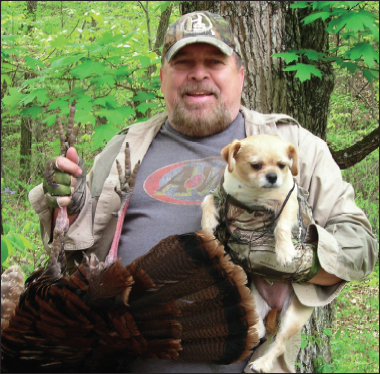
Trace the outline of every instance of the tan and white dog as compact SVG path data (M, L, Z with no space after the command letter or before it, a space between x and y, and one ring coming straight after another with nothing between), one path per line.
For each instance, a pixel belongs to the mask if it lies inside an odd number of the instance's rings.
M271 135L249 136L241 141L236 140L224 147L221 153L227 164L224 175L223 187L226 193L235 199L249 207L260 206L274 212L276 216L283 209L277 221L277 225L274 232L275 240L275 249L278 263L284 265L291 263L296 253L292 240L292 229L294 225L298 225L297 218L298 211L297 188L292 177L298 174L298 157L295 147L290 143L283 141L279 137ZM284 353L285 345L289 339L300 331L311 315L313 308L303 306L293 292L289 284L276 284L280 288L279 292L268 291L269 284L257 277L252 277L251 290L256 302L259 319L257 327L260 338L264 337L266 332L264 321L274 304L277 306L279 300L269 300L267 294L273 294L282 299L280 303L281 314L279 329L274 342L263 356L250 364L251 369L256 372L272 372L275 359ZM202 229L208 231L214 231L219 223L219 210L214 201L214 197L211 193L204 200L202 204ZM287 203L283 205L288 197Z
M294 185L293 176L298 175L298 158L296 150L292 144L288 143L273 135L249 136L241 141L236 140L222 149L221 154L228 164L224 174L224 186L225 192L240 202L250 207L261 206L278 214L289 192ZM295 249L292 240L291 232L293 225L297 224L298 203L297 198L297 189L296 185L280 216L275 230L276 250L278 262L285 265L291 262L295 255ZM202 228L213 232L219 222L219 214L212 195L207 195L202 204Z

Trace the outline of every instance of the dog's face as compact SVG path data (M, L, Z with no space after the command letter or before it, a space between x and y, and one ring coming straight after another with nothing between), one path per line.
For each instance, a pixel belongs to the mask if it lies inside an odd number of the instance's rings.
M298 158L297 153L293 145L280 139L279 137L271 135L260 135L258 136L250 136L240 141L236 140L227 146L223 148L221 154L228 164L228 171L252 187L257 188L276 188L281 187L290 174L289 170L293 176L298 175Z

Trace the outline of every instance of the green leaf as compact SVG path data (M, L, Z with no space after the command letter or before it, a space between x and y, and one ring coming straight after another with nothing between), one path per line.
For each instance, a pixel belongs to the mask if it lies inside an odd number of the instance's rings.
M81 109L77 109L75 115L75 120L78 124L80 123L82 124L91 123L93 127L94 127L96 123L96 119L92 112L91 114L86 110Z
M378 80L379 73L378 69L377 71L372 70L362 69L363 75L370 83L373 80Z
M104 146L104 141L107 142L118 132L119 132L119 129L111 125L107 124L106 125L102 125L95 128L95 132L93 135L92 149L95 150L99 148Z
M134 116L135 114L135 110L134 112L133 108L128 106L129 107L120 107L116 109L123 115L124 119L129 119L131 115Z
M331 337L332 335L332 331L329 329L323 329L322 332L327 336Z
M37 107L33 106L34 107L28 107L22 110L21 113L21 117L31 117L34 119L38 118L39 115L43 113L41 107Z
M91 60L89 60L84 63L79 65L70 71L72 75L81 79L83 79L90 76L94 73L97 77L103 75L104 71L104 65L98 62L95 62Z
M303 349L307 347L308 343L308 342L304 340L302 341L301 342L301 349Z
M85 101L78 101L76 104L76 108L77 112L79 111L83 111L88 113L93 112L93 102Z
M378 35L378 29L375 25L375 16L371 13L364 10L359 11L361 12L353 12L355 11L347 12L342 13L341 11L333 12L332 15L339 15L338 18L329 23L329 30L331 26L335 27L334 33L339 32L342 28L346 27L347 30L351 30L354 32L358 32L367 28L374 34L377 33Z
M36 65L40 67L42 69L44 69L44 65L43 64L40 60L33 58L29 56L25 56L25 60L27 64L30 68L34 70L36 69Z
M23 231L26 232L30 232L31 230L31 223L32 222L28 221L24 223L23 226Z
M43 104L50 99L49 98L47 95L47 91L44 89L37 89L32 91L21 100L21 102L22 102L26 105L34 101L34 99Z
M96 79L91 80L91 83L95 83L96 86L108 85L109 87L113 87L115 83L115 77L111 75L105 75Z
M4 96L3 100L2 98L2 103L8 108L10 109L13 108L19 104L26 95L25 95L20 92L19 92L17 87L8 87L9 95Z
M59 107L61 110L62 111L63 111L68 108L68 102L63 100L58 100L53 102L48 106L48 110L53 110Z
M329 12L315 12L306 17L302 20L302 23L307 24L309 24L320 18L324 21L331 16L331 13Z
M18 250L24 253L25 251L25 247L21 238L19 238L18 234L7 234L6 238L8 238L17 249Z
M352 60L356 60L361 58L362 56L364 61L368 66L370 68L374 65L375 61L379 62L379 55L375 50L373 46L367 43L362 42L360 43L356 43L353 48L346 52L345 56L351 59Z
M114 108L118 107L118 104L113 96L108 96L100 98L99 98L94 101L94 105L97 105L108 108Z
M2 264L6 261L8 257L13 251L13 246L10 240L6 237L2 235L1 236L1 264Z
M77 55L64 57L54 61L51 65L51 68L57 68L72 64L76 62L85 57L86 57L86 54L81 54Z
M298 9L307 8L311 6L310 1L296 1L295 3L290 5L290 8L294 9Z
M42 122L47 124L48 128L49 127L56 123L56 114L53 114L45 118ZM58 148L58 153L60 153L60 151Z
M297 64L295 65L289 66L284 69L284 71L295 71L297 72L295 76L295 77L300 79L301 82L311 79L311 75L321 78L322 74L320 70L315 67L314 65L301 64Z
M60 47L61 48L68 44L69 42L69 41L64 35L60 35L50 43L51 47L54 48Z
M148 108L157 108L158 106L157 104L153 103L142 103L136 107L136 111L137 110L145 115L146 112Z
M312 60L317 61L321 58L326 57L326 55L325 53L321 53L313 50L308 49L310 50L306 50L304 54L308 59Z
M155 94L151 92L138 91L137 95L133 97L132 98L131 100L135 101L139 101L141 102L154 99L155 98Z
M8 74L2 74L1 77L1 84L5 81L8 86L10 86L12 83L11 79Z
M121 107L114 109L102 109L99 113L100 116L105 116L110 124L112 125L116 124L117 125L123 125L124 123L124 119L129 119L130 115L134 113L132 108L128 107L127 108Z
M294 61L298 61L299 57L299 55L295 53L285 52L287 53L282 53L272 54L271 57L273 57L284 58L286 63L290 63Z
M28 240L23 236L19 234L14 234L20 239L22 243L25 248L32 249L32 246L30 241Z
M140 63L140 67L143 68L144 68L152 64L152 61L150 57L143 55L137 55L127 60L128 62L131 61L138 60Z
M342 69L346 68L346 69L352 73L353 73L358 69L360 69L359 65L356 64L351 62L346 62L346 61L340 64L340 65Z

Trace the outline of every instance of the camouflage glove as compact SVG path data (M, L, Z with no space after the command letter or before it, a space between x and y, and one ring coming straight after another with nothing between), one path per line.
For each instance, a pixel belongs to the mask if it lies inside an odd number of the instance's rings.
M299 283L308 281L316 275L321 267L318 259L316 243L318 239L317 231L314 225L311 209L307 202L307 192L298 186L298 201L299 205L298 226L292 232L292 240L297 253L291 264L285 266L278 264L275 249L274 225L275 214L257 206L254 210L248 210L238 202L233 200L228 206L227 214L229 225L236 226L232 234L223 219L214 234L225 247L235 263L240 264L248 274L254 274L266 279L268 282L277 281L295 282ZM225 201L223 194L219 190L214 192L214 196L218 198L222 208L220 217L224 217Z
M44 174L43 187L45 198L50 206L54 208L58 208L60 207L57 201L58 197L63 196L73 196L67 208L67 211L69 215L75 214L80 212L84 204L85 200L86 173L83 160L79 157L78 166L82 169L82 173L80 177L76 176L77 182L73 194L71 188L71 181L72 175L62 171L58 167L56 162L57 158L50 159L47 163Z

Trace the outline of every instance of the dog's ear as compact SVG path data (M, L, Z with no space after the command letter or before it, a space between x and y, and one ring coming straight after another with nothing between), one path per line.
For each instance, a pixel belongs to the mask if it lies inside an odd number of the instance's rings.
M288 150L289 158L292 160L292 164L290 169L293 176L296 176L298 173L298 155L296 150L294 146L290 144Z
M224 159L228 164L228 171L231 172L233 171L235 164L235 157L241 146L241 145L240 141L236 140L235 139L232 143L226 146L222 149L221 154Z

